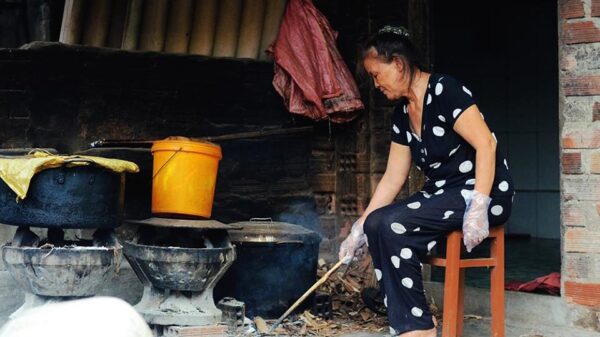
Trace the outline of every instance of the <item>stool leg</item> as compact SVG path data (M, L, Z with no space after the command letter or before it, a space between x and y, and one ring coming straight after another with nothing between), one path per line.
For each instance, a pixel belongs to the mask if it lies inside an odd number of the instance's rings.
M497 261L495 267L492 267L491 276L491 312L492 316L491 333L491 337L504 337L505 335L504 317L505 313L504 308L505 301L504 278L504 235L502 234L492 239L490 256Z
M449 235L447 240L446 259L445 282L444 289L443 318L442 337L458 337L456 324L458 317L458 306L460 271L459 261L460 263L461 242L459 233L454 232Z
M457 325L456 332L457 330L456 336L463 336L464 307L464 303L465 281L465 269L461 268L459 272L458 293L458 303L457 308L456 327Z

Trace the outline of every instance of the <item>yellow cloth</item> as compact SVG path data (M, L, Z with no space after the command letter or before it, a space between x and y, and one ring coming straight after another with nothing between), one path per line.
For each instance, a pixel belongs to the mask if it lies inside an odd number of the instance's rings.
M139 172L139 168L135 163L123 160L89 156L64 156L54 155L43 152L35 152L27 156L11 157L0 157L0 177L17 195L17 200L25 198L32 178L37 173L46 169L61 167L85 166L93 164L116 173L124 173L122 172L134 173Z

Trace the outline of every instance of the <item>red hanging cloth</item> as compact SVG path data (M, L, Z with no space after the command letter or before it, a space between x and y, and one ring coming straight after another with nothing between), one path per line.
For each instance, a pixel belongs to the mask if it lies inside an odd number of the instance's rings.
M290 0L283 18L278 36L269 51L273 55L275 63L274 87L283 98L287 109L291 112L305 116L315 120L328 119L338 123L350 121L357 116L357 110L364 109L356 83L338 51L335 42L337 34L331 27L327 20L314 6L311 0Z

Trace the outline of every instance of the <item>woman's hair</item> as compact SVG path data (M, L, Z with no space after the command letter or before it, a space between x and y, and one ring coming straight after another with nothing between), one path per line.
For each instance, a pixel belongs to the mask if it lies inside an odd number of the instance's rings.
M377 52L377 57L389 63L396 59L403 63L408 72L410 78L409 82L412 82L416 70L426 70L421 60L419 52L410 40L408 31L403 27L385 26L367 40L362 49L362 58L363 60L370 55L373 49Z

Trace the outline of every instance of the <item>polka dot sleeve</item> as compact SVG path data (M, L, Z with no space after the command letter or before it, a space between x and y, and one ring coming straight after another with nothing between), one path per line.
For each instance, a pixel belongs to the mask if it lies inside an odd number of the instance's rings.
M475 104L476 104L472 96L472 92L464 85L459 81L452 77L448 76L444 76L439 79L435 85L435 95L441 100L446 120L450 121L451 127L466 109Z
M403 110L407 108L404 103L400 103L395 109L392 116L391 131L391 137L392 141L399 144L409 146L409 140L407 137L411 136L407 133L407 129L405 125L404 118L402 118Z

